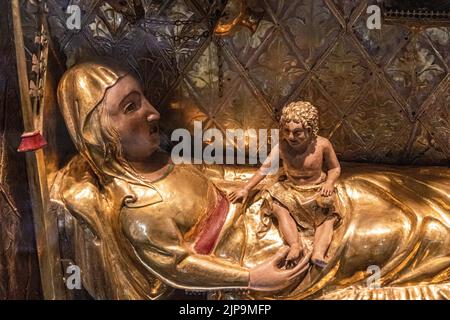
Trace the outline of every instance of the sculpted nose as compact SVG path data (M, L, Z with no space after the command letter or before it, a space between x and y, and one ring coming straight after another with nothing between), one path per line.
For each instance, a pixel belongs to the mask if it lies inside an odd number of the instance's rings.
M147 121L149 122L157 120L160 120L160 113L146 100L145 102L148 110L146 111L148 112L147 117Z
M160 120L160 116L159 111L158 113L155 109L153 113L152 111L147 117L147 121L149 122L157 120Z

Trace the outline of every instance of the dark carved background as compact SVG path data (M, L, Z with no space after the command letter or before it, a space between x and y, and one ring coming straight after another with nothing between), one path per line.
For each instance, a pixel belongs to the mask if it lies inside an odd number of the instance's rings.
M165 114L165 128L168 133L179 127L191 127L194 120L203 121L204 128L216 127L221 130L237 128L275 128L277 115L284 104L295 99L309 99L320 108L321 116L321 134L331 138L342 160L398 164L439 165L447 164L450 157L450 101L448 65L450 61L450 28L417 28L398 25L383 25L381 30L368 30L366 26L366 8L377 1L333 0L270 0L248 1L249 8L263 16L255 33L244 27L238 27L233 34L219 39L209 34L202 36L210 28L213 11L221 7L219 1L195 0L142 0L141 16L133 12L132 6L121 15L104 1L62 1L48 0L50 31L70 65L82 59L96 55L108 55L126 63L140 76L149 99ZM78 4L82 9L82 29L78 32L68 31L65 24L68 15L64 11L68 4Z
M20 104L11 16L10 1L0 1L0 10L3 14L0 21L0 160L0 299L37 299L41 297L40 278L36 252L34 230L28 190L25 160L25 155L16 152L23 129Z

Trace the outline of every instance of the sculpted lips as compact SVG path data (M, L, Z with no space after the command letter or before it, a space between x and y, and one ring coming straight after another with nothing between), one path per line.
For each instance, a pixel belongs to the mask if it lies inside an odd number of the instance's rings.
M301 143L301 142L294 140L286 139L289 144L289 145L294 146L300 145Z

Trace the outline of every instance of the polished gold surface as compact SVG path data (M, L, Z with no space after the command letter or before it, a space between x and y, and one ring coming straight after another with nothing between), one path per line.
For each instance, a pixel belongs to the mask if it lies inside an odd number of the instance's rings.
M223 11L222 16L216 26L215 25L214 33L219 36L225 36L230 34L239 26L244 26L248 28L253 33L257 30L260 18L257 13L251 12L250 8L248 8L246 0L232 0L228 2Z
M142 202L137 208L121 210L111 205L120 196L120 192L101 192L82 157L77 157L60 174L53 191L54 198L62 197L66 218L79 228L74 245L76 260L85 269L83 283L95 298L120 298L133 299L156 298L170 291L169 287L212 289L235 287L245 288L247 279L243 267L252 267L274 254L284 243L274 224L262 239L256 237L261 221L260 209L261 200L255 202L241 216L237 210L231 210L220 240L212 256L191 256L179 265L176 258L187 254L189 245L181 241L195 218L206 209L208 178L182 166L155 185L163 195L163 202L152 204L146 200L146 193L152 194L151 189L140 189L137 193ZM449 170L438 168L396 168L348 164L343 166L343 177L338 185L338 194L343 204L344 223L337 229L330 249L332 258L328 267L322 273L312 267L304 278L299 278L294 288L274 294L251 293L247 294L224 290L214 294L216 298L332 299L436 299L449 297L450 203ZM249 169L229 168L216 170L212 168L202 171L222 189L234 187L240 183L222 179L226 176L250 174ZM373 264L381 268L381 288L368 288L367 279L371 274L367 268ZM221 270L216 270L207 262L225 258ZM97 276L108 278L99 283ZM154 274L163 282L155 281ZM122 229L117 225L120 218Z
M310 100L319 107L321 115L321 134L330 138L342 160L369 162L364 165L347 164L337 190L346 209L343 223L336 233L332 245L333 260L324 272L312 269L289 290L271 295L252 292L248 295L225 289L215 293L214 297L310 299L430 299L449 298L449 169L436 167L393 167L369 164L447 165L450 153L449 64L449 28L407 27L384 24L382 30L366 30L365 9L369 1L307 0L247 1L248 7L264 15L255 32L238 26L220 40L198 36L208 28L208 18L214 10L203 0L142 2L147 28L145 32L133 20L140 17L131 5L122 13L104 2L81 0L78 5L88 14L79 33L66 33L66 17L56 0L48 0L50 33L66 57L57 63L71 65L94 55L108 55L122 61L138 74L149 98L162 111L165 132L182 127L191 128L194 120L202 121L205 128L216 127L223 131L236 128L251 129L275 127L280 107L286 102L300 98ZM227 288L241 285L245 276L242 268L252 267L273 254L283 243L275 226L262 240L255 237L261 219L259 198L243 213L232 206L214 253L201 261L189 258L174 271L174 266L188 251L180 238L189 238L189 226L204 213L210 183L207 178L194 174L202 183L192 189L193 171L178 167L172 173L181 172L175 185L170 174L156 185L146 185L119 166L104 165L97 128L79 126L86 115L102 97L104 90L120 78L119 74L108 75L95 73L84 76L89 86L84 90L73 82L63 93L69 101L71 93L82 93L80 114L66 117L66 123L81 154L58 172L53 149L46 154L47 169L53 182L50 209L59 219L63 263L74 262L83 269L83 285L94 298L139 299L168 297L172 288ZM131 209L142 213L122 212L118 203L129 193L140 199L150 208L158 207L170 217L181 204L171 194L182 194L185 199L199 199L190 212L179 213L176 224L183 236L174 237L171 227L159 225L144 207ZM229 190L247 179L253 171L242 167L210 167L201 169L220 189ZM378 265L382 272L381 288L367 287L369 265ZM210 263L224 258L229 278L220 278ZM151 226L152 234L164 235L164 242L155 244L141 238ZM176 275L177 270L191 271L194 278ZM45 95L54 95L52 88L47 85ZM44 127L51 127L52 118L44 120Z
M313 267L293 281L289 288L275 293L231 291L249 287L249 270L271 257L283 246L283 239L276 224L270 224L262 237L258 232L263 224L261 210L262 200L258 193L246 206L230 205L225 220L211 252L198 254L195 244L206 225L205 219L217 204L221 190L225 192L245 181L252 170L238 167L176 165L159 179L149 182L138 177L126 160L113 155L103 157L107 140L99 133L101 122L96 115L101 106L106 89L114 87L123 74L117 67L86 63L76 66L64 76L59 87L59 103L70 133L80 152L69 164L58 173L52 188L52 199L58 219L64 219L64 232L72 241L73 260L83 269L83 283L90 294L96 298L131 299L162 298L168 295L172 288L217 290L212 297L219 298L315 299L326 298L441 298L449 295L450 241L450 170L442 168L410 168L349 164L343 167L343 175L336 187L343 222L335 232L329 254L331 259L327 267L321 272ZM369 266L379 266L381 273L380 288L368 288ZM311 242L305 242L306 253L311 250Z

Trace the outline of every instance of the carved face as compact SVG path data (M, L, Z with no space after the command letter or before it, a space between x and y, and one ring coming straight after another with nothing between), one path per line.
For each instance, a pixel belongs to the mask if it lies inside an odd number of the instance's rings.
M302 149L310 143L311 139L311 129L305 129L301 123L297 123L293 121L285 123L281 131L281 136L294 150L298 150Z
M152 153L158 149L160 143L159 126L160 115L157 111L145 97L139 83L134 77L127 75L121 79L113 86L107 90L105 97L105 111L110 120L110 123L118 134L122 148L124 157L129 161L142 161L148 158Z

